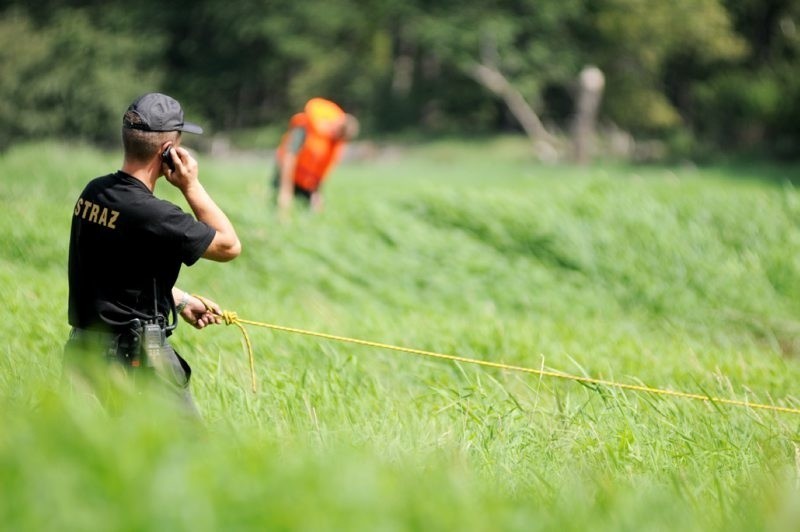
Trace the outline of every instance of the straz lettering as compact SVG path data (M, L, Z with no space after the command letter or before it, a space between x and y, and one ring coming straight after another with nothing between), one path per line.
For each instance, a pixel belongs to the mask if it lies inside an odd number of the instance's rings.
M75 206L74 215L93 223L112 229L116 229L116 221L119 215L119 211L113 210L90 201L79 198Z

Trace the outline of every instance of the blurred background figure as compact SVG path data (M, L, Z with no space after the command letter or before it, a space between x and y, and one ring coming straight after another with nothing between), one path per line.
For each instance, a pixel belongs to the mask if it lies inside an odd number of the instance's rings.
M273 182L280 219L287 219L295 197L305 201L314 212L320 212L323 207L321 192L322 183L338 160L346 143L358 136L359 122L354 116L344 112L336 103L322 98L313 98L306 103L303 111L294 115L290 120L289 127L282 138L276 154L276 166Z

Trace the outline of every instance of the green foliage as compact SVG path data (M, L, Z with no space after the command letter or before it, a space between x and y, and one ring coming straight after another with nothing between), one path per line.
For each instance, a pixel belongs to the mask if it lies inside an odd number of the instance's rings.
M720 75L697 87L696 94L698 103L707 109L706 115L716 117L715 122L706 124L722 142L726 142L752 145L760 141L764 134L764 120L771 122L781 113L783 96L780 87L774 78L753 75L749 72L739 71ZM731 138L732 131L743 137Z
M0 156L0 232L0 291L6 316L0 323L4 354L0 362L0 467L4 489L0 502L0 528L77 530L188 529L459 530L792 530L799 525L795 456L799 428L794 416L733 408L436 361L376 349L251 328L260 391L250 392L241 338L236 328L177 329L173 344L194 365L193 391L206 419L206 427L189 426L157 398L142 394L112 417L83 396L67 394L60 386L60 350L66 335L66 243L73 202L87 179L114 169L119 157L79 146L19 145ZM662 168L538 166L531 163L524 140L508 138L401 148L402 157L341 164L326 187L327 210L318 217L298 210L289 224L279 225L272 207L265 161L242 157L214 160L199 156L204 185L230 215L244 244L243 255L227 265L203 261L182 272L179 286L209 296L244 318L473 357L724 397L797 406L800 263L800 194L792 185L800 176L797 167ZM179 193L162 181L156 192L186 207Z
M446 64L456 68L463 77L476 63L488 62L511 79L515 86L538 111L542 110L541 92L549 85L570 85L583 65L577 37L573 30L574 24L587 13L579 1L555 1L496 2L489 10L484 2L460 2L455 5L445 2L434 6L414 24L412 31L427 52ZM447 108L456 113L470 113L473 104L468 97L462 97L462 101L451 102ZM492 115L492 122L498 118Z
M152 89L174 94L210 132L283 126L310 96L330 97L361 118L364 135L392 133L493 133L520 128L502 101L478 84L468 73L477 61L496 67L554 131L569 131L576 79L583 66L596 65L605 73L606 87L599 118L639 137L698 139L699 146L736 150L760 148L767 153L790 157L798 153L797 63L800 58L799 9L797 2L766 3L749 0L685 0L666 2L639 0L531 0L406 2L335 0L296 2L285 0L231 1L223 8L213 0L177 0L166 5L155 1L43 0L35 3L10 0L0 3L0 69L0 149L20 140L50 136L79 138L104 143L115 138L120 114L134 96ZM739 117L738 104L746 105L745 116Z
M698 120L698 125L721 145L729 147L733 150L752 150L760 148L768 154L789 157L796 153L797 143L794 133L798 130L796 117L800 117L798 113L797 97L800 93L800 83L782 66L782 68L770 68L768 72L760 71L755 75L751 72L739 70L721 74L698 86L695 91L696 100L704 110ZM766 139L774 139L768 146L764 145Z
M3 75L0 84L0 147L6 147L17 138L57 136L65 136L109 143L117 139L123 111L134 97L148 88L158 84L155 68L141 66L142 58L155 43L143 44L133 36L117 35L94 26L86 14L79 10L63 10L52 23L39 27L21 11L12 10L0 17L0 62L3 66Z
M608 77L606 108L611 116L620 122L638 130L663 130L682 125L680 111L662 87L668 62L676 56L689 58L703 66L741 57L747 48L743 40L732 32L729 15L717 0L665 2L651 2L640 0L616 0L607 2L599 2L596 17L596 28L603 46L597 59Z

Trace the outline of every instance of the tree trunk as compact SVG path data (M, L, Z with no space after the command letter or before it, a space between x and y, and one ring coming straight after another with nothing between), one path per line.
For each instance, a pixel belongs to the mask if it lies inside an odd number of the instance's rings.
M605 81L603 73L599 68L592 66L587 66L581 72L579 76L578 91L572 128L573 152L574 160L580 164L587 164L594 154L595 134L597 114L603 92Z
M539 142L552 143L554 139L547 131L538 116L522 95L507 79L503 74L496 69L483 64L474 64L467 73L480 84L502 99L510 111L518 121L528 136L535 144Z

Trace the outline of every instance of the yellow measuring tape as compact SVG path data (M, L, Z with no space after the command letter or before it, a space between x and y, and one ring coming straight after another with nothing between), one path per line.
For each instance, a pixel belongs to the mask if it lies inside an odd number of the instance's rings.
M252 345L244 325L249 325L336 341L408 353L416 355L478 365L488 367L574 381L579 383L605 386L614 388L701 401L716 404L721 404L794 414L800 414L800 408L786 407L712 396L617 382L608 380L572 375L558 372L463 357L441 353L346 337L255 321L239 318L235 312L223 311L221 316L226 325L236 325L243 333L249 357L252 389L256 392L256 381ZM216 314L201 297L208 309Z

